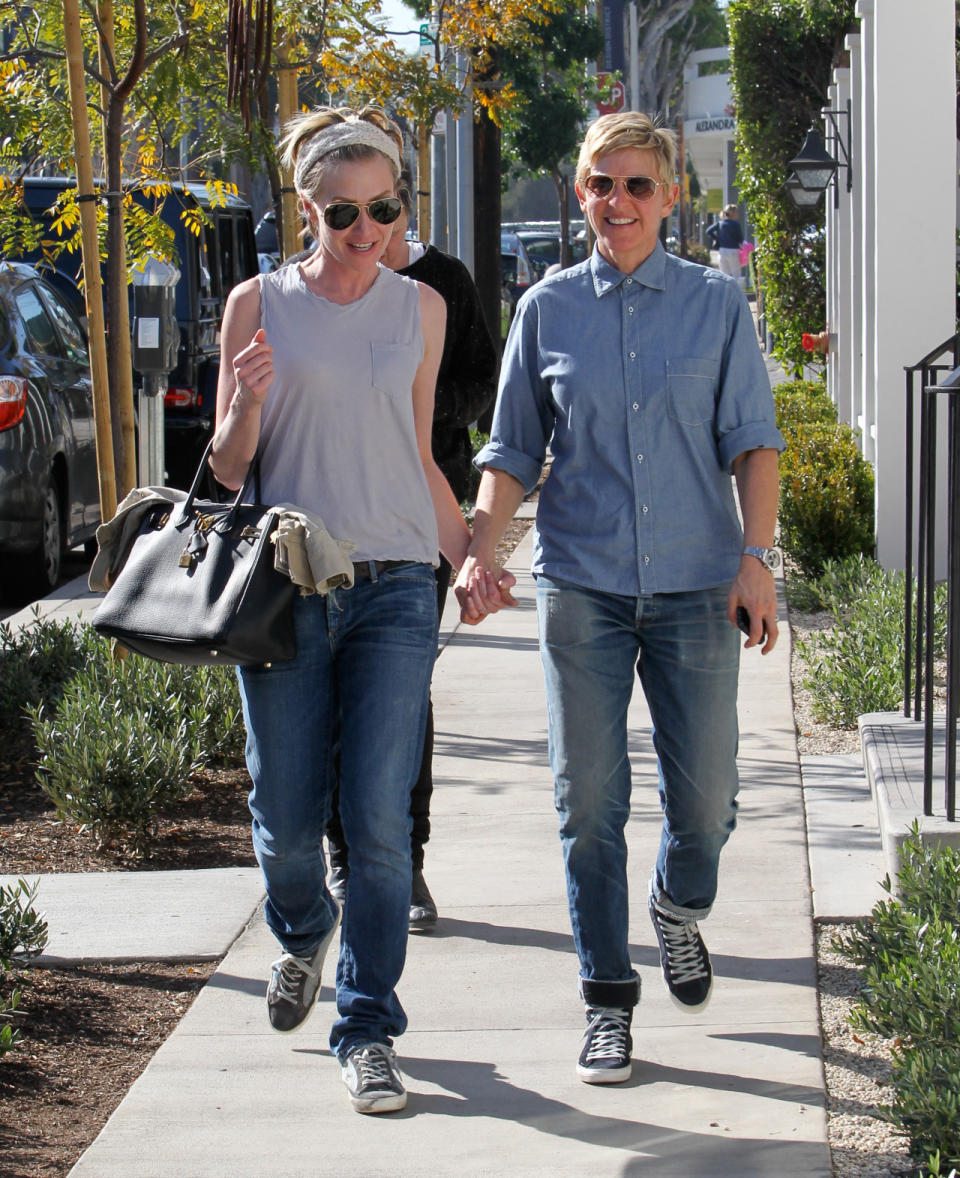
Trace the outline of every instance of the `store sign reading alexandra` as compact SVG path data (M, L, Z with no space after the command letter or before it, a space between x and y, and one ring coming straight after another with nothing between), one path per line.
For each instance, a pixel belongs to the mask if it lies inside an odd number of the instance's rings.
M704 133L734 131L736 127L736 122L734 118L730 117L720 117L697 120L695 124L695 131L698 133Z

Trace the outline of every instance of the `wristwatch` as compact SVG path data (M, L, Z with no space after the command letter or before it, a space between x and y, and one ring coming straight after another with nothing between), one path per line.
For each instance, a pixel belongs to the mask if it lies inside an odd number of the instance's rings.
M759 560L772 572L781 566L781 558L779 552L773 548L768 548L750 545L745 545L743 549L743 553L754 557Z

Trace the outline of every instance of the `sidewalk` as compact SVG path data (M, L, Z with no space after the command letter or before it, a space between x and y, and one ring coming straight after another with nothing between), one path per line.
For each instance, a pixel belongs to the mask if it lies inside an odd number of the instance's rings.
M723 855L719 901L703 929L718 975L710 1008L686 1017L671 1005L662 984L644 897L659 830L654 759L642 694L634 698L631 743L636 784L631 820L632 956L644 988L634 1027L634 1074L626 1086L589 1087L573 1071L583 1026L548 764L528 536L513 557L521 608L497 614L477 630L453 630L435 672L436 782L426 872L442 916L434 934L412 936L400 994L411 1024L397 1046L411 1096L406 1112L370 1119L353 1113L326 1044L332 1011L332 953L318 1010L301 1034L285 1038L269 1032L262 1000L270 963L279 953L260 916L255 872L181 873L162 890L155 875L83 877L83 903L66 905L75 887L67 880L42 880L38 900L51 925L51 955L104 956L94 934L110 913L111 957L144 956L141 932L147 926L158 949L188 956L228 955L72 1173L79 1178L258 1178L274 1172L295 1176L501 1176L648 1175L652 1178L829 1178L812 931L812 888L820 917L859 916L873 904L880 851L865 782L850 759L811 758L804 791L796 749L789 678L789 631L781 604L781 642L770 657L745 651L741 674L740 824ZM95 903L120 885L126 900Z

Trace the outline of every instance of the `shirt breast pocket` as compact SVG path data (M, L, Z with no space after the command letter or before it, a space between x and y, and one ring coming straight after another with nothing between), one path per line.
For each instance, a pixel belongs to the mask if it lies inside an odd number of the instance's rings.
M412 385L421 360L421 350L413 343L371 341L372 387L392 398L410 397Z
M667 393L668 413L672 420L684 425L702 425L712 422L716 408L716 397L719 374L719 361L706 359L666 360Z

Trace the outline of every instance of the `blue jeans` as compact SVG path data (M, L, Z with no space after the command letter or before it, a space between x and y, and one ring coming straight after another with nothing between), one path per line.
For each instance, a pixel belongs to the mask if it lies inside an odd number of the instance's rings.
M267 890L266 921L285 951L309 957L335 922L336 906L327 889L322 839L330 808L335 744L340 742L340 809L350 860L349 901L345 908L336 983L338 1018L331 1031L330 1046L341 1059L357 1042L390 1042L406 1028L406 1016L394 991L405 961L411 881L410 794L422 753L430 680L437 649L436 583L431 567L410 562L326 595L295 599L297 658L268 668L244 667L238 672L248 735L246 755L253 786L250 796L254 847Z
M626 984L636 993L636 975L629 960L626 825L630 810L631 778L627 738L627 713L635 666L652 715L663 821L659 851L650 891L664 907L692 920L708 915L715 897L720 852L736 824L739 636L726 617L727 588L629 598L585 589L540 574L537 585L541 653L546 683L550 755L566 873L569 906L585 998L592 982Z

